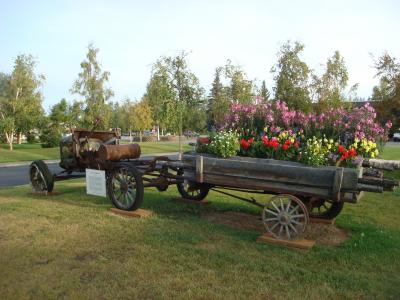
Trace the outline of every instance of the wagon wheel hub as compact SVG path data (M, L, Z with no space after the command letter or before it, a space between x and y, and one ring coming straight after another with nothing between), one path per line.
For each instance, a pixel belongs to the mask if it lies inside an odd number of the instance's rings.
M268 201L263 210L262 219L266 230L275 237L281 239L292 239L296 238L305 231L308 223L308 211L305 205L296 196L285 194L281 194L273 197Z
M123 181L124 182L121 182L120 188L123 193L127 193L129 186L127 182Z
M290 215L286 213L282 213L280 216L280 219L279 220L281 224L286 224L287 226L290 222L291 224L291 217Z

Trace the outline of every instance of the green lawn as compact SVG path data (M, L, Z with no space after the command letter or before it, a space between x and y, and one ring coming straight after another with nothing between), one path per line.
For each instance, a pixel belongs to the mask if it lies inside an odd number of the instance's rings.
M336 221L337 225L350 233L351 237L342 245L335 247L318 244L308 252L298 251L272 245L254 243L260 233L251 230L237 229L208 222L201 216L211 212L238 211L258 215L258 208L212 192L207 199L213 203L209 206L192 206L175 202L171 199L178 195L175 186L162 194L154 189L146 190L142 208L153 211L153 216L143 219L130 219L113 215L108 211L112 206L106 198L85 195L85 185L81 179L67 182L57 182L55 190L60 194L49 196L31 196L29 186L0 189L0 294L2 299L63 299L158 299L162 298L177 299L264 299L273 298L322 299L362 298L399 299L400 292L400 189L392 193L376 194L369 193L356 205L348 204Z
M45 160L50 159L59 159L59 147L51 148L42 148L40 144L28 144L14 145L14 151L8 151L8 146L3 144L4 145L0 145L0 163L22 161L31 161L41 159ZM179 150L178 143L174 142L147 142L145 143L139 143L141 146L142 154L161 153L178 152ZM184 146L184 150L189 150L191 147L185 142Z
M398 145L386 145L381 155L383 159L393 160L400 159L400 143L396 144Z

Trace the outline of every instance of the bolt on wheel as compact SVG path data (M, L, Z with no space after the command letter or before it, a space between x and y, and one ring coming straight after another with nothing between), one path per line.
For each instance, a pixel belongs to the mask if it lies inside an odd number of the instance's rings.
M267 231L275 237L279 239L293 239L297 237L305 231L309 220L308 210L301 200L292 195L285 194L281 194L271 198L264 207L262 214L262 221Z

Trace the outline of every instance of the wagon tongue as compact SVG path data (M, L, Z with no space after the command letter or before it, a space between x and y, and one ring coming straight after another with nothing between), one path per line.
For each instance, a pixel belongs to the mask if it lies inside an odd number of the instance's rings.
M384 190L387 191L392 191L399 186L399 181L392 178L384 178L383 175L384 174L382 170L393 170L400 169L400 160L394 160L372 159L364 159L363 164L362 162L363 167L368 167L363 170L363 177L358 179L358 187L361 190L370 191L381 192Z
M357 186L360 191L380 192L387 191L392 191L397 187L399 186L399 181L394 179L384 178L375 177L369 176L362 176L364 177L358 179L358 184Z

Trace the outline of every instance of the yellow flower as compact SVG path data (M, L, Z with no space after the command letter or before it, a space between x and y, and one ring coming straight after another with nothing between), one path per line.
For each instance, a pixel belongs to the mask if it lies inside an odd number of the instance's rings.
M371 154L371 158L374 158L375 157L375 153L373 151Z
M357 138L355 138L354 142L357 143L359 142L359 139Z

